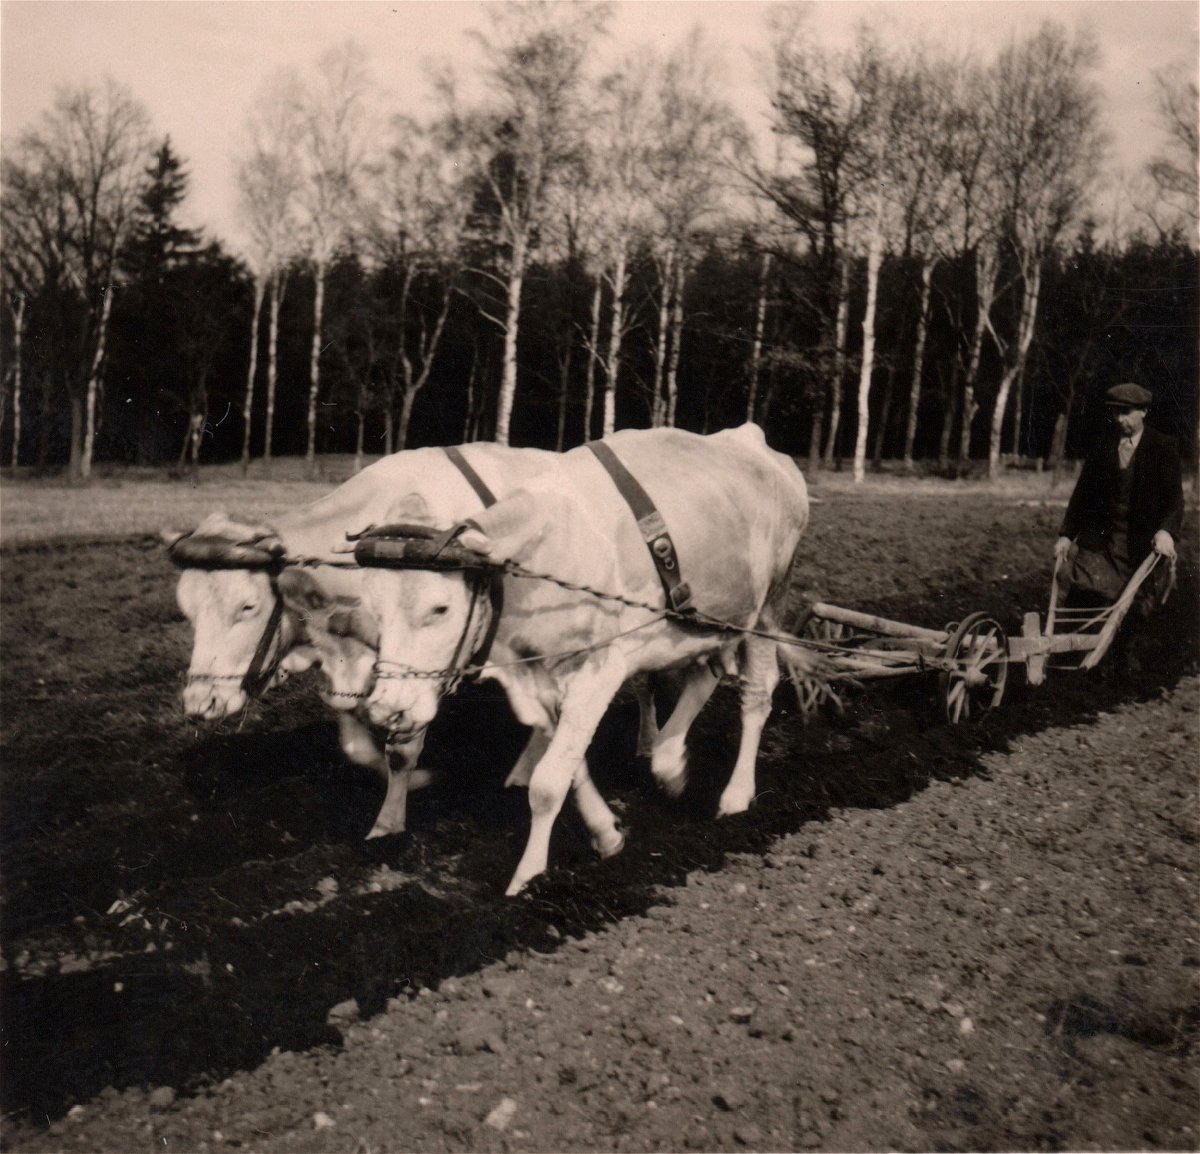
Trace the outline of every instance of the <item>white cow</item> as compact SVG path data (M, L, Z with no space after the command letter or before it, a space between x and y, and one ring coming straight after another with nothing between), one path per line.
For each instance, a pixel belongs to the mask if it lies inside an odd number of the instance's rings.
M179 579L176 599L195 630L183 702L187 716L214 720L241 711L251 697L293 673L319 664L327 682L322 697L338 713L340 745L349 760L387 775L388 795L369 837L403 831L406 789L423 741L394 744L392 773L383 746L359 715L372 680L378 627L361 602L362 573L357 568L286 568L277 574L263 569L185 568ZM211 514L188 536L280 555L320 558L346 566L346 534L391 519L397 502L419 493L430 516L450 524L481 510L482 498L441 449L425 448L397 453L371 465L327 495L266 525L235 521L223 514ZM497 498L505 495L553 465L558 455L535 449L509 449L483 443L461 447L463 456ZM261 674L246 682L259 647L263 645ZM184 534L163 534L171 544Z
M769 449L758 426L747 425L706 437L670 429L619 432L606 441L651 497L670 531L697 610L735 630L713 629L628 602L665 607L664 589L630 509L593 453L583 447L562 455L553 468L491 508L473 516L458 541L494 562L511 562L562 582L484 571L367 570L363 597L380 624L378 672L368 705L371 720L408 739L417 739L437 713L446 673L495 628L484 675L502 683L518 718L536 729L544 749L529 778L532 823L528 844L507 891L513 895L546 867L550 830L570 787L600 852L620 844L613 815L587 778L584 757L598 723L620 685L634 674L669 669L683 670L682 698L652 748L652 773L670 793L684 787L686 731L718 683L720 669L740 672L742 732L737 761L718 808L721 815L742 812L753 800L755 758L783 658L794 671L819 675L820 665L807 651L779 645L770 634L779 628L795 553L809 517L805 480L790 459ZM479 584L497 579L503 584L503 611L497 624ZM626 601L606 599L571 585L616 594Z

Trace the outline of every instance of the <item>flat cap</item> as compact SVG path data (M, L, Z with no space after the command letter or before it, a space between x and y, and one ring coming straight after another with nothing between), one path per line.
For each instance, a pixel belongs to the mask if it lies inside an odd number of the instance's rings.
M1153 400L1153 394L1148 390L1134 383L1121 383L1108 389L1105 394L1105 405L1136 409L1147 409Z

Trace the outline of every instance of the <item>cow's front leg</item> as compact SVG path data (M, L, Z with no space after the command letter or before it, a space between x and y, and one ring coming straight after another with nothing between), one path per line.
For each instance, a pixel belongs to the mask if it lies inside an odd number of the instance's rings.
M531 826L526 848L506 892L509 897L519 893L530 880L546 870L551 830L569 789L574 785L581 814L599 848L603 844L615 845L620 836L615 827L615 820L591 782L584 759L599 722L625 678L624 663L610 650L603 664L585 666L575 673L563 696L559 721L545 754L534 768L529 785Z
M425 733L423 732L407 744L388 745L385 757L385 765L387 769L387 793L367 839L402 833L406 828L407 797L410 791L423 787L431 780L428 772L415 769L423 748Z
M779 670L776 643L763 638L747 637L742 647L741 692L741 714L742 728L737 759L730 780L721 796L718 807L718 817L744 812L754 798L756 763L762 731L771 711L772 697L779 680Z
M679 796L685 787L687 774L686 751L686 738L691 725L711 696L719 681L719 675L705 662L687 670L679 698L668 720L655 741L651 758L651 771L660 788L671 796Z

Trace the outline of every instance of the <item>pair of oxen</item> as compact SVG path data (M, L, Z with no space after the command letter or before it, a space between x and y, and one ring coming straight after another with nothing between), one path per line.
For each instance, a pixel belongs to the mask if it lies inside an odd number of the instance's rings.
M249 697L293 673L318 665L324 674L323 698L338 714L342 749L349 759L388 775L388 793L370 836L403 830L407 791L427 777L417 766L425 736L443 697L467 671L499 682L531 736L506 784L528 786L532 819L528 843L506 893L515 894L546 868L551 827L570 791L601 857L619 852L624 836L587 772L585 754L603 714L622 685L633 680L642 710L638 752L649 753L654 778L667 793L678 794L686 781L686 733L723 674L739 675L742 731L736 764L718 805L722 815L744 811L754 798L756 753L782 666L795 675L820 675L815 657L778 639L793 559L809 517L805 482L791 459L769 449L757 425L702 436L671 429L621 431L603 442L638 483L669 532L676 580L685 579L691 602L679 612L637 517L594 451L583 447L561 454L475 442L452 451L428 448L397 453L370 466L326 496L269 524L253 525L213 513L190 534L171 536L172 557L182 566L177 598L195 633L183 705L190 716L215 719L243 709ZM425 538L426 561L356 567L354 542L388 540L392 525L404 541ZM644 675L675 669L676 705L660 730Z

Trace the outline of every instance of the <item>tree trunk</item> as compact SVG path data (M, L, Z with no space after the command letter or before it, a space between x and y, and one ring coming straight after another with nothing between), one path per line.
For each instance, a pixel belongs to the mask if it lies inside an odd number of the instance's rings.
M660 270L661 287L658 312L658 328L654 351L654 394L651 409L651 427L658 428L664 424L666 411L666 395L667 353L670 319L671 298L673 288L675 251L673 246L666 251Z
M606 386L603 415L603 436L611 435L615 430L615 398L619 369L624 326L624 294L627 269L627 253L623 240L619 247L612 278L613 296L609 344L606 371Z
M808 456L808 469L810 473L820 472L822 464L821 453L822 441L824 433L824 422L825 396L820 396L813 399Z
M509 446L511 419L517 384L517 345L520 315L520 304L526 260L526 237L518 236L514 241L507 293L502 379L497 411L495 441L502 446Z
M683 342L684 314L683 296L686 274L685 252L680 252L675 267L675 275L670 323L671 327L670 348L667 376L667 403L665 422L668 427L675 427L678 396L678 370Z
M863 343L858 392L857 426L853 470L854 484L861 484L865 479L865 460L870 420L869 398L874 362L876 308L878 283L883 249L882 218L882 196L880 192L876 208L876 215L869 244L867 268L867 294L866 309L863 321Z
M325 260L321 259L315 262L315 285L312 339L310 353L310 380L308 397L307 424L306 473L309 480L316 479L316 443L317 411L320 382L320 360L326 268Z
M872 456L873 467L877 470L881 467L884 445L890 422L894 397L895 362L889 362L885 371L885 385L884 396L878 423L876 427Z
M354 473L356 474L361 471L364 463L365 441L365 415L364 406L360 398L360 403L356 410L356 439L354 463Z
M831 413L825 453L825 466L832 466L835 455L840 456L836 449L840 427L842 386L845 369L845 354L848 324L850 260L842 257L839 294L836 316L834 360L834 377L831 383Z
M587 368L585 382L585 402L583 432L584 443L592 439L592 419L594 403L596 369L599 358L599 347L603 284L603 276L598 272L596 276L592 300L591 310Z
M1063 410L1057 416L1053 431L1050 449L1050 458L1051 474L1050 489L1053 491L1061 481L1070 419L1074 398L1074 387L1072 382Z
M110 284L105 287L95 349L88 377L86 393L86 422L80 464L80 476L86 480L90 475L93 458L97 419L97 403L100 393L106 348L107 331L115 287Z
M928 330L928 316L930 303L932 279L935 261L922 261L922 282L914 355L903 455L904 466L907 471L913 470L913 455L917 426L926 339Z
M560 375L557 420L556 439L556 451L563 452L565 445L565 426L568 401L570 373L572 358L572 347L569 343L565 355L560 366ZM571 333L568 327L568 339Z
M972 426L979 407L974 399L981 356L982 343L995 293L995 280L998 270L998 257L994 246L989 243L981 243L976 252L976 263L977 318L972 338L970 357L962 391L959 457L960 464L966 468L970 460Z
M190 469L193 485L197 486L200 480L199 467L199 457L204 427L206 423L206 413L202 411L191 415L189 426L189 442L188 440Z
M1013 343L1011 362L1006 369L1000 383L995 407L993 411L989 444L989 479L996 480L1000 473L1000 452L1002 431L1009 394L1014 383L1022 373L1035 330L1040 291L1041 269L1040 260L1034 256L1031 268L1025 279L1025 290L1023 294L1016 339Z
M276 393L279 317L281 301L286 288L286 273L279 271L273 277L271 302L269 314L268 365L264 444L264 472L268 477L271 472L273 445L275 398Z
M942 427L939 441L938 464L939 471L943 473L949 471L950 447L954 422L957 415L959 397L958 380L960 364L956 354L952 362L949 386L945 394Z
M76 389L72 389L69 396L70 418L70 440L69 473L72 479L77 480L82 476L81 465L83 449L84 399ZM49 423L44 421L44 427Z
M250 347L247 377L243 409L243 440L241 456L241 472L243 477L247 476L250 459L253 399L258 355L258 339L261 309L266 288L266 278L257 273L254 278L254 302L251 323Z
M11 306L14 323L13 377L14 384L13 393L13 431L11 464L14 470L19 466L21 431L22 377L22 351L25 305L25 295L20 293L15 306Z
M771 253L764 252L761 258L758 283L758 291L750 360L748 368L748 382L746 420L751 423L756 420L758 393L758 385L766 320Z
M411 387L406 387L401 394L401 410L397 425L396 438L396 451L403 451L407 446L407 439L411 416L418 389Z

